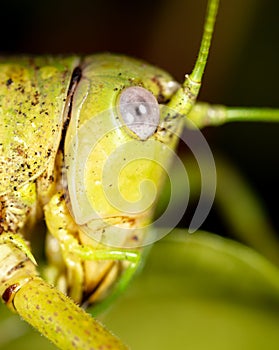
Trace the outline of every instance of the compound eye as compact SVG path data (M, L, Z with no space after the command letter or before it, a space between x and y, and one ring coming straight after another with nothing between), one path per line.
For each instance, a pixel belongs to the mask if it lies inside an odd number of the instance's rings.
M123 121L125 125L132 133L138 135L136 136L142 140L145 140L154 134L159 124L160 116L160 112L159 105L156 99L153 94L149 91L141 87L133 86L125 89L121 92L119 100L118 110Z

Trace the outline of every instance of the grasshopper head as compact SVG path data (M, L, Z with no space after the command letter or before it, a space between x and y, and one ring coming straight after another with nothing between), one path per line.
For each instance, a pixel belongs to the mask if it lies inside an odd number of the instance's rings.
M157 199L175 147L182 125L182 120L177 113L171 113L164 109L164 105L180 86L165 72L142 62L126 58L122 56L102 55L86 58L82 68L82 77L72 100L72 113L65 144L65 156L71 212L77 224L95 239L113 245L122 245L126 246L142 244L144 232L150 223Z

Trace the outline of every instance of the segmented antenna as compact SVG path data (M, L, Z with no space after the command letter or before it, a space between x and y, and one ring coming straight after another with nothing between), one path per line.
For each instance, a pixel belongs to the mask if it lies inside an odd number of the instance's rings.
M193 70L191 74L185 76L185 80L181 87L175 94L171 99L168 106L178 112L184 115L188 115L197 98L200 89L202 77L204 72L207 61L212 38L217 12L218 12L219 0L209 0L207 8L207 11L202 40L198 56Z

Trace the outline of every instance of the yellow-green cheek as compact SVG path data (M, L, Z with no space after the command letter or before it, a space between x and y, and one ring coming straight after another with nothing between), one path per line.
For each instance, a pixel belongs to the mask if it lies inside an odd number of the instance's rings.
M115 151L115 146L113 146L112 139L104 138L99 142L89 156L84 174L84 183L87 197L94 212L96 212L99 217L104 218L116 216L128 216L135 217L142 216L154 206L158 189L162 181L163 170L160 164L155 162L152 158L148 157L145 158L141 155L135 155L134 159L130 160L124 153L126 147L127 137L123 137L123 139L118 141L118 146L120 150L120 155L115 158L112 152Z

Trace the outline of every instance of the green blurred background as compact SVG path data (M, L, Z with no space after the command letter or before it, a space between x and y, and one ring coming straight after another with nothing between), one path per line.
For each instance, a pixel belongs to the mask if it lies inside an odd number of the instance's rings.
M112 310L104 316L105 323L135 349L259 349L278 349L279 345L279 309L278 286L259 256L257 260L259 269L255 268L249 251L236 247L241 254L241 264L233 258L235 251L213 253L207 245L207 238L197 236L198 243L161 241L156 247L142 275L138 277ZM192 69L200 42L206 5L206 0L161 0L133 2L129 1L94 1L90 0L68 1L18 1L1 2L1 53L92 53L102 51L118 52L144 59L167 70L178 80L182 82L184 74ZM275 0L222 0L220 7L212 48L200 96L201 100L229 105L278 107L279 53L279 2ZM205 134L213 151L222 152L239 168L259 194L275 228L279 231L278 206L278 137L279 125L244 123L204 129ZM52 348L39 336L30 335L5 345L5 337L25 331L25 325L17 319L7 318L0 326L0 349L48 349ZM202 228L227 236L233 237L215 208ZM224 244L223 240L213 238L214 247ZM1 306L1 319L5 319L5 309Z

